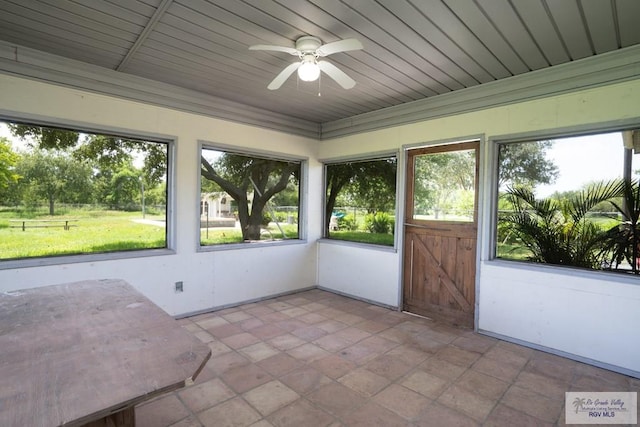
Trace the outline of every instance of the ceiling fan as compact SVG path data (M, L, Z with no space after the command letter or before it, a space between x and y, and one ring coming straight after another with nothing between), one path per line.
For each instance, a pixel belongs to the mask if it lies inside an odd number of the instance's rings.
M345 73L330 62L323 60L318 60L318 58L341 52L363 49L362 44L356 39L346 39L329 43L323 45L320 39L312 36L304 36L295 41L295 48L291 47L267 45L256 45L248 47L251 50L260 50L284 52L299 57L300 61L290 64L275 77L267 87L271 90L277 90L297 69L299 78L304 81L315 81L320 75L321 71L325 73L345 89L349 89L355 86L355 81Z

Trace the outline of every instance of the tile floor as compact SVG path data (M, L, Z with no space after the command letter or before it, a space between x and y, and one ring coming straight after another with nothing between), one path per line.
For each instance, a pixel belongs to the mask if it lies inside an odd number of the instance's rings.
M640 391L640 380L513 344L319 290L313 290L179 320L183 326L212 348L212 357L193 385L156 399L137 408L137 427L249 426L258 427L278 426L313 427L332 426L545 426L564 425L564 391Z

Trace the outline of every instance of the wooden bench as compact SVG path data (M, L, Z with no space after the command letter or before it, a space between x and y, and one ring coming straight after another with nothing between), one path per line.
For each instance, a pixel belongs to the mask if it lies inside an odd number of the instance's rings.
M77 222L77 219L63 219L45 220L35 219L31 220L25 219L18 219L14 220L9 220L10 223L18 223L22 225L11 225L15 228L20 227L24 232L26 228L36 228L51 227L62 226L65 230L69 230L73 226L77 226L77 224L70 224L73 222Z

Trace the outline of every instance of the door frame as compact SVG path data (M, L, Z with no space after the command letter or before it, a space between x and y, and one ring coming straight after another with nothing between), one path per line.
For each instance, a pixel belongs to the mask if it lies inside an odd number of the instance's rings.
M492 169L491 165L497 164L497 153L490 166L487 162L489 158L487 154L488 146L485 134L470 134L470 135L457 138L450 138L418 143L402 145L402 154L398 159L398 190L396 202L397 206L397 218L402 218L401 226L396 228L396 233L399 233L396 243L398 254L398 300L397 311L403 311L404 295L404 251L405 221L407 198L407 170L409 151L414 149L427 148L477 141L479 145L478 150L477 203L476 214L477 228L475 289L474 314L474 324L473 328L474 332L479 332L480 272L481 261L486 258L487 249L485 243L489 237L486 230L485 213L495 201L486 198L487 191L492 186L485 180Z

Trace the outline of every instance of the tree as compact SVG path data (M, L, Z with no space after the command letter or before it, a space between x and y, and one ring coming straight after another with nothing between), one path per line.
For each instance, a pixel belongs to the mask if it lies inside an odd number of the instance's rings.
M300 163L283 161L245 156L231 153L223 153L214 161L210 162L205 156L201 156L201 176L208 180L212 181L236 201L238 209L238 216L244 240L259 240L265 207L268 201L277 194L287 188L290 181L299 177L300 169Z
M435 219L439 217L439 212L447 211L452 207L453 201L459 202L468 200L470 197L463 197L474 190L476 171L475 150L466 150L428 154L415 157L414 168L414 198L417 204L414 211L425 213L430 209L434 210ZM460 210L468 206L454 206ZM470 208L473 209L473 201Z
M76 162L67 155L49 153L39 150L35 150L31 153L25 154L15 168L21 177L21 183L32 198L42 198L48 201L49 215L54 215L55 211L54 207L56 201L76 203L87 203L91 194L91 170L87 165Z
M500 145L499 154L499 186L509 184L513 186L526 186L533 188L538 184L548 184L554 181L557 177L559 172L557 166L550 160L546 159L546 151L553 146L553 141L542 141L504 144Z
M586 218L588 212L600 203L622 195L624 184L620 181L595 183L578 193L575 197L563 199L548 198L536 199L534 193L528 187L509 187L504 196L511 205L511 212L499 216L499 222L505 225L510 232L514 234L531 253L529 259L536 262L599 269L602 264L604 254L601 250L606 233L598 225Z
M396 191L395 187L396 181L397 162L395 157L366 161L338 163L327 166L326 183L325 230L329 232L329 222L339 197L343 192L348 193L348 198L356 203L360 203L371 212L386 210L395 203Z
M120 168L111 178L111 182L109 186L109 193L106 199L113 208L121 210L131 210L132 208L140 198L141 194L141 173L130 164Z
M10 142L5 137L0 137L0 189L7 188L10 183L17 182L19 176L15 173L14 168L20 156L12 150Z
M144 162L143 170L146 182L150 185L157 185L166 177L167 163L166 145L156 143L108 135L96 134L87 134L64 129L22 124L9 124L8 126L12 134L27 141L32 148L69 152L73 158L80 162L89 162L110 180L113 173L139 156Z

